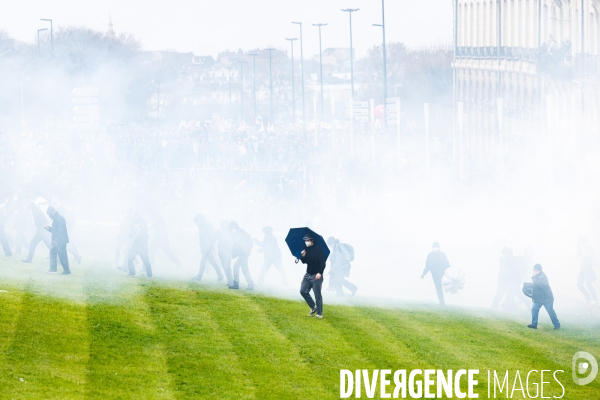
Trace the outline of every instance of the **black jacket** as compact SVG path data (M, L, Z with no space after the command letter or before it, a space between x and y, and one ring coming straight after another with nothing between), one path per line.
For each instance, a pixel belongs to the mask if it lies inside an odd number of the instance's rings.
M426 275L429 271L435 277L442 277L446 269L450 268L449 262L445 254L441 251L435 252L433 251L429 253L426 261L426 265L422 275Z
M315 245L313 245L305 249L307 254L301 258L302 263L307 264L307 273L312 275L318 273L323 274L326 264L326 260L325 255L322 249Z
M252 239L248 233L242 229L238 229L235 233L232 234L232 258L241 257L248 257L254 244Z
M53 222L51 228L48 229L51 233L51 238L52 242L57 244L62 245L69 243L69 240L67 231L66 222L63 216L62 217L57 211L52 217Z
M532 298L534 303L540 303L542 304L550 302L554 300L554 297L551 289L549 285L548 278L544 272L540 272L540 273L532 277L533 285L533 296Z

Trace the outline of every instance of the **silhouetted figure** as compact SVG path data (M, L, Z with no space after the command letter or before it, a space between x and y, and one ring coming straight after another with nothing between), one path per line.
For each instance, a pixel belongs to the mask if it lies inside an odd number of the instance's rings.
M442 279L446 269L450 268L450 265L446 255L440 250L440 246L438 242L434 242L432 245L432 250L429 254L426 261L426 265L420 279L423 279L429 271L431 273L440 305L445 305L442 283Z
M29 208L32 213L34 223L36 227L36 231L30 243L28 257L21 261L27 263L31 263L33 259L35 252L36 248L41 240L47 245L50 250L51 245L50 236L44 228L47 226L48 222L46 217L36 204L32 202L29 204Z
M303 238L306 247L301 254L301 262L307 265L307 269L301 284L300 293L310 308L309 316L316 315L317 318L322 318L323 310L322 287L324 279L323 274L326 267L326 258L322 249L314 244L314 237L308 235ZM312 289L315 298L314 301L310 293Z
M258 286L263 286L264 278L271 266L275 266L281 277L282 282L284 286L288 285L287 275L283 267L282 254L277 242L276 238L273 234L273 228L269 226L262 228L264 235L263 241L254 240L254 243L261 247L260 252L264 252L264 261L260 273L258 281Z
M11 247L10 247L5 231L5 226L7 222L7 217L5 213L4 209L0 209L0 244L2 247L6 257L11 257L12 255Z
M147 230L147 223L142 217L135 213L132 217L130 224L130 238L131 240L128 252L128 276L135 276L136 273L134 263L135 258L139 256L143 263L148 277L152 277L152 271L148 251L148 244L149 236Z
M217 248L218 256L225 274L227 278L227 285L232 287L233 283L233 277L231 268L232 254L232 241L231 232L229 228L229 222L223 220L220 224L220 228L217 234Z
M54 207L50 206L47 210L47 214L52 220L52 226L47 226L44 228L51 233L50 264L50 268L47 273L57 273L57 256L63 268L63 275L67 275L71 274L69 266L69 263L67 251L67 244L69 243L69 239L67 229L67 225L64 217L57 212Z
M329 245L331 252L330 258L331 266L329 274L330 276L330 286L336 293L336 295L341 296L344 294L343 287L345 287L354 295L358 289L357 286L345 279L350 276L351 264L354 258L354 252L351 246L342 243L337 239L333 237L328 237L327 244Z
M497 280L497 292L493 300L492 307L493 309L497 309L502 299L506 296L503 306L504 309L509 310L513 310L517 308L515 296L520 292L520 285L522 282L518 272L519 266L519 261L513 254L513 250L505 246L501 252L501 256L499 262L499 272Z
M229 286L229 289L239 289L239 271L241 269L247 283L247 290L254 290L254 283L251 276L248 265L248 261L253 245L253 241L247 232L240 228L236 221L232 221L229 225L232 236L232 258L236 260L233 266L233 276L234 280L233 285Z
M193 279L201 282L207 261L213 266L213 267L218 276L218 281L223 280L223 276L215 259L214 260L213 252L216 239L215 233L213 227L203 214L197 214L194 219L199 231L199 238L202 256L199 271L197 276L193 278Z
M162 249L167 256L173 263L178 270L181 266L181 262L171 249L166 221L159 214L154 214L152 218L152 223L151 227L153 231L153 236L150 242L150 258L153 262L156 253L158 249Z
M72 213L56 199L54 199L51 204L65 219L67 226L68 231L71 232L70 242L67 246L67 251L72 254L75 259L76 263L81 263L82 258L76 246L73 242L73 231L76 224L76 220Z
M581 265L577 280L577 286L584 296L587 302L597 302L598 298L593 285L597 278L594 268L595 262L595 253L587 237L584 236L579 239L578 246L578 255L581 260Z
M536 264L533 269L533 274L532 278L533 282L533 294L532 298L533 302L532 313L532 323L528 327L533 329L537 329L539 312L542 306L547 310L555 329L560 329L561 325L553 308L554 297L546 274L542 271L542 267L540 264Z

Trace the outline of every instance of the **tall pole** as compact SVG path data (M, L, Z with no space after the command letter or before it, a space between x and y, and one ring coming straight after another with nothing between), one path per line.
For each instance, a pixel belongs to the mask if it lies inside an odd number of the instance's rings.
M240 67L240 92L241 100L240 98L241 110L241 122L244 122L244 105L243 86L243 65L246 61L239 61Z
M387 59L386 40L385 17L385 8L384 6L385 0L382 0L382 19L383 41L383 75L384 73L383 80L383 88L384 100L383 98L384 110L386 104L388 95L387 88ZM384 114L384 127L386 124L386 119Z
M51 50L52 58L54 55L53 36L53 23L52 19L46 19L42 18L41 21L45 21L50 22L51 43Z
M38 38L38 57L41 57L41 53L40 38L40 33L41 31L45 31L48 29L46 28L42 28L44 29L39 29L37 30Z
M353 45L352 22L352 13L360 10L358 9L343 9L340 11L347 12L349 15L349 20L350 42L350 55L351 77L351 96L353 99L355 95L354 86L354 80L353 57Z
M303 45L302 26L302 22L293 22L291 23L299 25L300 36L300 42L301 64L301 77L302 99L302 118L303 134L306 135L306 126L305 103L305 94L304 75L303 52Z
M269 74L270 96L270 123L274 125L274 117L273 98L273 91L272 70L272 51L276 50L273 48L268 48L266 49L269 53Z
M232 85L231 78L232 68L230 65L229 70L229 75L228 73L229 82L229 112L230 120L234 119L233 118L232 111Z
M320 86L321 108L321 121L324 121L324 99L323 78L323 74L322 51L322 41L321 28L328 25L326 24L328 23L319 23L311 25L318 27L319 31L319 49L320 71Z
M291 70L292 76L291 74L292 88L292 121L295 121L296 112L295 105L295 82L294 61L294 41L298 40L296 39L298 38L285 38L290 42L291 46L291 64L292 68Z
M254 113L254 117L258 116L257 115L257 105L256 84L256 56L258 56L258 53L250 53L249 55L253 57L253 97Z

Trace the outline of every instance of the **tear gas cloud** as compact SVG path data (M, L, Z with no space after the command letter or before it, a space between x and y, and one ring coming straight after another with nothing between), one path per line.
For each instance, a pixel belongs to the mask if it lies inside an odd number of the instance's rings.
M557 92L529 115L505 112L502 143L498 132L476 123L475 107L459 116L453 102L452 46L409 47L389 42L388 97L401 99L400 126L381 115L382 93L381 48L376 46L355 59L356 99L366 101L364 119L351 124L348 117L348 49L330 50L324 70L326 94L321 104L318 55L305 55L305 126L302 122L300 59L296 48L293 79L287 42L272 52L273 104L270 96L269 53L262 49L246 49L204 58L197 54L143 50L143 38L57 25L51 49L46 32L42 33L40 46L18 42L3 32L0 40L0 83L0 201L7 237L14 253L20 244L22 258L35 228L28 206L33 203L43 211L52 203L69 218L71 242L82 256L81 269L92 268L117 281L123 278L114 266L124 262L124 248L118 249L120 225L129 213L136 212L149 224L152 265L155 277L186 281L196 275L201 256L194 216L202 212L216 230L223 221L235 221L254 238L262 239L262 227L272 226L283 253L284 268L292 285L284 288L274 268L266 276L263 290L274 295L296 297L302 269L287 250L284 239L290 227L308 226L325 237L334 236L356 249L350 279L360 287L356 297L335 298L341 302L390 304L435 302L436 294L430 278L419 279L433 241L439 241L453 268L465 273L465 288L456 294L446 294L447 304L490 308L496 289L501 251L507 247L519 258L530 248L522 279L528 282L531 266L541 262L561 303L556 305L578 314L584 302L576 284L580 264L579 237L587 236L592 247L600 246L599 167L592 154L597 124L581 105ZM153 251L152 240L157 234L156 216L164 219L171 247L181 263L181 269L161 250ZM257 279L263 259L256 246L250 258L250 272ZM210 266L203 277L207 284L221 285ZM35 259L46 255L41 243ZM524 315L530 305L516 304ZM256 72L256 115L253 81Z

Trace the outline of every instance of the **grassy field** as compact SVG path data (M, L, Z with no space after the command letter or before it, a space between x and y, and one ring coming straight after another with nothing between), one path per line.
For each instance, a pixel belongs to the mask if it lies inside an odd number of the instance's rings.
M23 265L13 260L0 263L0 310L0 399L332 399L339 398L340 369L480 369L480 398L487 398L487 369L527 373L531 369L565 370L562 381L567 388L566 399L599 399L600 379L587 386L575 386L571 380L571 357L576 351L585 350L600 358L599 324L553 331L545 314L538 332L529 330L520 322L485 315L481 312L420 306L392 309L357 306L326 306L323 320L306 317L307 307L302 302L278 299L244 291L234 292L190 282L170 282L139 277L132 279L94 265L76 269L74 275L67 277L46 275L42 265ZM513 398L522 398L518 391Z

